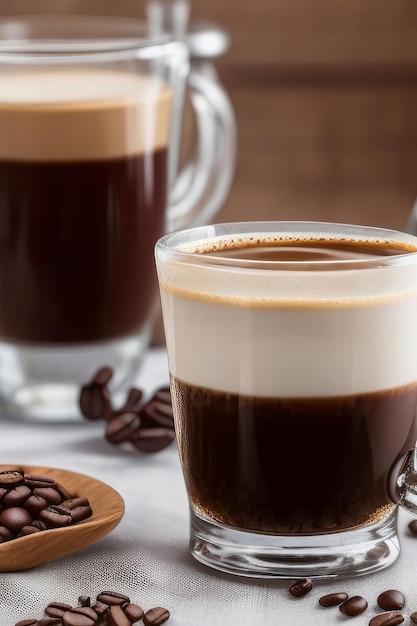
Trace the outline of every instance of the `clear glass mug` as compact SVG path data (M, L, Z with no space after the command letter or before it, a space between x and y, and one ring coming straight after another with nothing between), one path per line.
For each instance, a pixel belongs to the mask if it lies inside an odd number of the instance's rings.
M147 24L135 19L37 16L1 19L0 26L0 391L4 412L29 419L52 420L79 418L78 398L79 387L104 365L114 368L113 393L132 385L150 338L157 309L157 284L153 259L154 242L164 233L189 224L205 224L222 207L230 189L235 167L235 125L232 107L221 85L209 76L191 77L188 47L168 34L149 35ZM184 102L188 88L199 130L194 157L180 169L178 165Z
M415 445L417 433L417 237L379 228L302 222L253 222L215 225L189 229L165 236L156 245L156 259L163 312L178 446L190 505L190 550L197 559L207 565L231 573L258 577L351 576L369 573L390 565L398 556L397 516L398 504L417 515L417 467Z

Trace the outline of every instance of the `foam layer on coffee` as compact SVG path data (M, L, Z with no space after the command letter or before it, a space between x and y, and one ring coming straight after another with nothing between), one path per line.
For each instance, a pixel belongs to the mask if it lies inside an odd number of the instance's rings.
M108 159L139 155L168 145L172 92L169 86L156 78L131 73L106 70L78 70L62 68L58 69L40 69L0 73L0 160L46 161L78 161Z
M227 272L221 266L199 265L190 266L175 262L159 267L159 272L171 374L185 382L220 391L265 397L313 397L350 395L385 390L417 382L417 264L400 264L394 267L374 267L357 271L298 271L296 281L292 271L275 272L248 268Z

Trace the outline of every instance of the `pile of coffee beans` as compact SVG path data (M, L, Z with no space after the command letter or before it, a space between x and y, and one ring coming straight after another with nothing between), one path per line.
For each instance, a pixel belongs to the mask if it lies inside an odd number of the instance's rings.
M108 442L116 445L128 442L135 448L143 452L157 452L169 446L175 440L174 424L170 391L168 387L163 387L157 390L148 402L142 402L143 392L135 388L131 389L123 406L118 409L113 409L108 385L113 373L110 367L103 367L95 374L91 381L81 388L79 403L81 412L86 419L93 420L107 420L104 436Z
M14 626L129 626L143 620L144 626L159 626L165 623L170 617L170 612L164 607L155 607L145 611L139 605L132 603L127 595L113 591L102 591L92 603L89 596L79 596L77 607L61 602L51 602L45 609L45 616L40 619L25 619L18 622Z
M397 590L391 589L380 593L377 598L376 602L379 608L383 611L370 619L369 626L396 626L403 623L405 618L401 611L405 608L406 601L403 593ZM318 601L320 606L324 608L338 607L340 612L346 616L354 617L360 615L366 611L368 607L368 601L363 597L358 595L349 597L347 593L343 591L338 591L320 597ZM291 584L288 590L291 595L296 598L301 598L307 595L313 588L312 580L307 578L297 580ZM417 520L409 523L408 527L411 533L417 535ZM410 624L417 624L417 611L410 614Z
M88 498L81 496L76 498L51 477L34 475L18 469L0 471L0 543L49 529L73 525L88 518L93 514Z

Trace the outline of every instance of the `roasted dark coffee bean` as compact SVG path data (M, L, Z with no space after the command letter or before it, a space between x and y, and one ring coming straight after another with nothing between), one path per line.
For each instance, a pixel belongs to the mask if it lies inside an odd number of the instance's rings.
M357 616L364 612L368 608L368 603L364 597L358 596L354 596L343 602L339 607L339 609L343 614L351 616Z
M412 534L417 535L417 520L413 520L408 524L408 528Z
M112 411L110 395L107 387L96 383L92 383L82 386L79 401L80 409L83 415L89 420L110 419Z
M159 626L164 623L168 620L170 616L170 612L166 609L162 607L156 607L149 610L144 614L143 621L146 626Z
M78 507L83 506L89 506L89 502L88 498L84 497L80 496L82 497L73 497L64 501L61 502L61 506L62 506L67 509L71 510Z
M102 591L97 597L97 601L106 604L110 606L115 605L127 606L130 602L130 598L124 594L112 591Z
M128 618L130 623L133 624L139 621L143 618L144 614L144 610L140 606L136 604L130 603L124 610L125 613Z
M58 505L62 502L62 498L56 488L52 487L38 487L33 490L33 494L40 497L44 498L49 505Z
M410 616L410 620L412 624L417 624L417 612L413 612Z
M387 613L383 613L375 616L369 622L369 626L397 626L404 622L404 617L400 613L394 612Z
M136 388L131 388L124 404L116 413L116 415L121 413L128 412L133 412L137 413L140 410L143 393L142 391Z
M113 375L113 369L107 366L104 366L96 372L91 382L100 385L104 386L108 384L111 379Z
M339 605L348 599L348 594L344 592L337 592L339 593L334 593L323 596L319 598L319 604L323 607L334 607Z
M14 506L22 506L32 494L32 490L28 486L24 485L19 485L7 492L4 496L2 501L2 505L7 507Z
M377 603L380 608L384 610L392 610L390 611L401 609L405 606L405 598L403 594L399 591L395 590L387 590L379 595L377 599Z
M8 488L14 487L24 482L24 477L22 472L13 470L5 470L0 472L0 486Z
M140 427L140 419L136 413L130 412L124 412L115 417L107 424L105 432L105 438L112 443L121 443L128 440L132 434Z
M25 474L24 477L26 484L32 488L40 488L51 487L56 488L57 486L56 482L53 478L44 476L40 476L33 474Z
M129 441L139 450L145 452L157 452L163 450L175 440L175 435L174 431L166 428L140 428L132 434Z
M144 428L156 427L158 426L168 428L173 428L174 426L172 405L170 399L168 401L158 400L155 396L143 406L139 413L141 419L141 423ZM161 393L159 397L163 397L163 393Z
M13 539L13 535L8 528L4 527L5 526L0 526L0 544L10 540Z
M38 519L35 519L32 523L31 525L38 529L42 531L47 529L47 527L45 523Z
M71 524L72 519L71 516L71 512L63 507L55 505L51 505L39 513L39 518L45 523L48 528L62 527Z
M92 516L92 508L88 505L86 506L80 506L70 510L71 520L71 524L76 524L87 519Z
M36 619L24 619L15 624L15 626L35 626L38 624L38 620Z
M65 603L57 602L52 602L48 604L45 610L45 614L50 617L57 618L61 619L66 611L72 610L72 606Z
M0 514L0 525L5 527L10 530L11 533L16 534L20 531L23 526L30 525L32 521L32 516L28 511L21 507L11 507L3 510Z
M89 607L74 607L64 613L62 617L62 620L65 626L95 626L98 619L98 615L93 608Z
M298 598L304 596L311 591L312 587L312 582L309 578L305 578L296 581L290 586L288 590L291 595Z
M21 528L21 529L17 535L18 538L33 534L40 532L41 532L40 529L32 525L28 525Z
M45 618L41 619L36 622L36 626L62 626L62 622L61 619L57 618Z
M130 626L131 623L128 618L124 611L120 605L113 605L109 607L107 615L108 622L108 626Z
M99 618L105 615L109 608L109 605L100 601L96 601L92 607L96 612L98 614ZM98 622L101 623L101 622L102 621Z
M34 515L36 515L42 510L48 506L47 502L42 496L32 494L25 502L25 506L24 508Z

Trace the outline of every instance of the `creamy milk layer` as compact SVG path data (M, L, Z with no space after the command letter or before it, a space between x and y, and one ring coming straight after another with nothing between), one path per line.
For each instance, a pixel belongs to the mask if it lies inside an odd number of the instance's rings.
M108 159L137 155L167 146L169 133L172 98L171 88L159 79L132 73L93 69L80 70L61 68L6 72L0 75L0 160L51 161L78 161Z
M230 271L221 266L195 265L191 267L177 262L169 262L158 267L171 374L185 382L219 391L264 397L315 397L348 395L380 391L417 382L417 270L414 263L391 267L363 269L356 271L261 271L255 268Z

